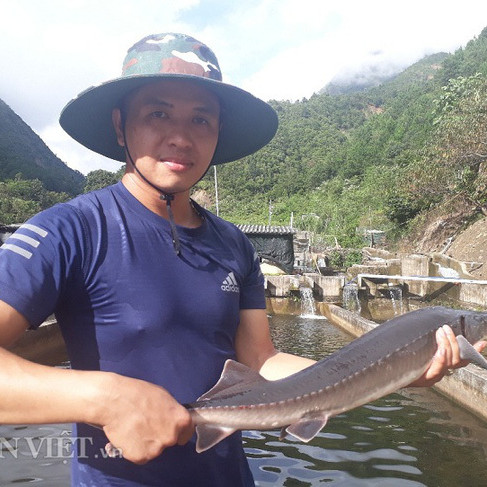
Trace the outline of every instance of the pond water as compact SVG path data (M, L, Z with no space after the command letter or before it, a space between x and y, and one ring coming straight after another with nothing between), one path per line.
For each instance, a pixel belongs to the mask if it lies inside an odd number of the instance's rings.
M347 487L474 487L487 485L487 424L448 401L429 389L408 389L330 419L323 431L308 444L290 438L280 441L278 431L244 433L245 448L258 487L279 486L296 487L328 484ZM37 486L48 487L65 487L69 485L69 433L72 425L0 426L0 486L19 487ZM270 318L274 341L279 349L317 359L337 350L352 338L323 320L285 316L274 316Z

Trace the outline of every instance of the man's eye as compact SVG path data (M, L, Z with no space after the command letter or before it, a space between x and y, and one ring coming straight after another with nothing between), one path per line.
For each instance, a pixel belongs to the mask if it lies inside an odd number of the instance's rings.
M165 112L161 111L156 111L152 112L152 117L157 118L166 118L167 116Z
M204 125L204 124L208 124L208 120L202 117L196 117L192 120L197 124Z

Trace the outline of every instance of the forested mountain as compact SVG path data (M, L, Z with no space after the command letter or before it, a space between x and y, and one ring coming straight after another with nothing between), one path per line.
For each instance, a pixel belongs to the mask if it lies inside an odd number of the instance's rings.
M239 161L217 167L220 216L237 223L272 224L289 224L292 218L296 227L315 231L321 241L350 246L363 244L357 228L368 228L386 231L390 241L404 237L432 210L453 201L466 201L465 222L474 219L476 214L487 213L487 57L487 27L464 47L451 54L440 53L426 57L380 85L358 91L354 81L294 103L276 100L270 102L278 113L280 125L274 140L259 152ZM32 150L26 158L24 151L12 152L7 159L2 153L3 141L13 137L13 129L4 128L0 133L0 179L11 178L19 171L25 178L38 177L48 187L47 171L43 170L33 175L16 163L16 172L3 173L19 157L33 162L41 149ZM216 209L214 171L211 167L208 173L198 186L199 194L203 194L210 210ZM120 176L101 170L88 174L86 188L97 188ZM2 127L7 116L1 110Z
M356 232L357 226L384 230L392 237L404 234L415 217L455 195L474 200L478 211L483 211L483 161L487 156L485 148L479 144L487 139L487 120L483 121L486 99L483 89L487 84L487 28L481 34L453 54L441 53L426 57L382 85L358 92L333 95L321 93L295 103L271 101L279 115L280 127L274 140L264 149L249 157L217 168L221 215L235 222L288 224L293 213L295 225L318 231L325 239L337 240L344 245L360 244ZM201 185L210 195L213 191L213 174L209 173ZM464 152L473 151L478 157L465 158Z
M82 174L71 169L51 152L51 151L36 133L4 102L0 99L0 181L14 178L18 175L26 179L40 179L47 190L58 192L63 192L73 195L81 193L84 183L84 178Z

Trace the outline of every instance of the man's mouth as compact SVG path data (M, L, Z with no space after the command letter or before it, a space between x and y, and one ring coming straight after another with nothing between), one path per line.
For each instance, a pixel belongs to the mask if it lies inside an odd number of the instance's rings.
M184 171L189 169L193 166L191 162L178 159L161 159L160 163L161 162L164 164L173 171Z

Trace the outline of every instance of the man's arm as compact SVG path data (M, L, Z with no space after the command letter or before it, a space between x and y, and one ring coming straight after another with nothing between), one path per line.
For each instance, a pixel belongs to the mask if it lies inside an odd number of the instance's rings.
M179 404L162 388L144 381L125 377L113 373L94 371L81 371L44 366L22 359L3 348L15 342L28 327L28 322L19 312L4 302L0 302L0 424L83 422L102 427L111 443L122 450L123 457L136 463L144 463L158 455L168 446L186 443L193 434L193 426L188 411Z
M272 344L266 310L256 309L252 310L240 310L240 323L237 331L236 344L237 360L258 371L267 379L273 380L285 377L315 363L313 360L277 351ZM461 360L457 340L450 327L444 326L439 329L436 334L438 349L429 367L421 377L410 386L423 387L430 386L442 379L449 369L463 367L468 363ZM486 342L479 342L474 347L481 352L486 346Z
M270 380L274 380L288 376L313 364L315 361L310 359L290 354L276 351L271 339L268 320L266 310L262 309L245 309L240 311L240 323L238 327L236 338L236 346L237 360L242 363L259 372L261 375Z

